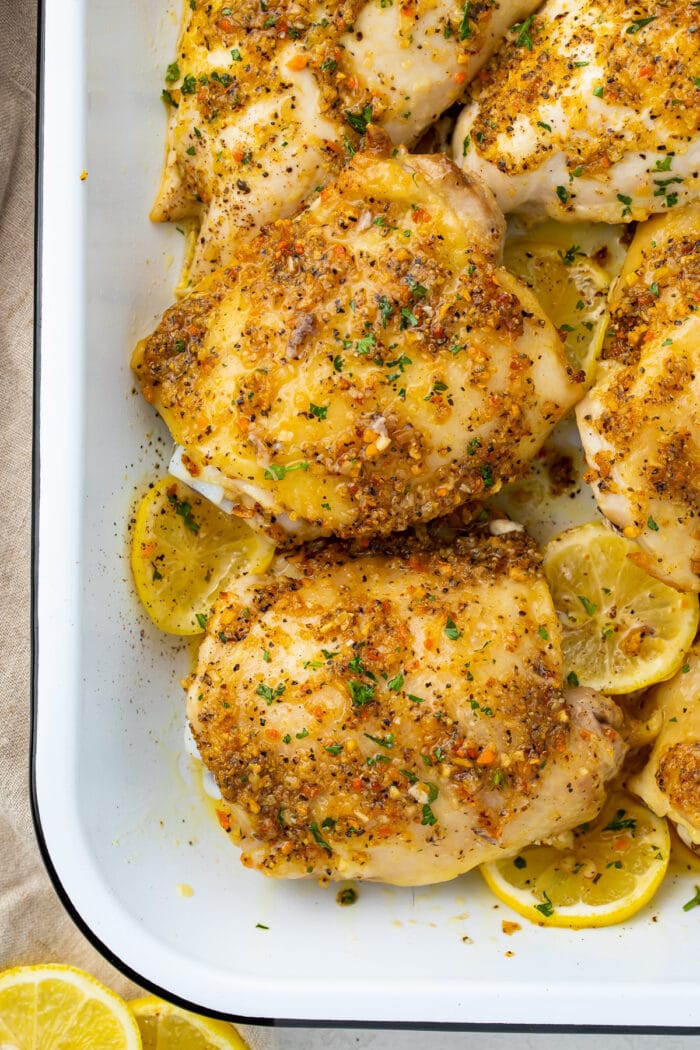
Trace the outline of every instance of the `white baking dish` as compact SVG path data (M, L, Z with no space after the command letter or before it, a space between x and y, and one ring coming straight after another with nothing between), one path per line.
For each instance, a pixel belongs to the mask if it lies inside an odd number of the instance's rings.
M170 61L180 12L161 0L45 0L39 231L39 372L36 531L34 789L37 828L56 884L81 926L108 955L142 983L201 1009L241 1018L474 1025L689 1027L700 1024L700 911L682 912L693 879L667 879L654 903L627 926L580 933L528 926L509 938L500 925L509 916L486 891L477 872L444 886L410 891L367 885L353 907L338 908L333 887L270 881L245 869L190 781L193 773L183 750L183 694L177 682L188 667L188 651L155 632L135 604L126 554L128 517L136 495L155 472L164 473L170 446L154 414L136 394L127 363L131 347L171 298L183 241L176 229L150 226L147 215L159 178L165 117L159 98L165 66Z

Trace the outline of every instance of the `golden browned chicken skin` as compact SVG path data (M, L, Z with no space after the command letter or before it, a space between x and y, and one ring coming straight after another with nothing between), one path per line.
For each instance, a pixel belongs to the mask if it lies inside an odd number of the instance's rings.
M445 0L416 0L399 4L359 0L264 0L193 0L185 9L176 60L166 74L169 121L164 177L151 216L158 220L194 219L198 230L186 271L190 284L227 261L233 247L257 232L262 224L289 215L316 186L327 183L361 145L368 122L381 125L396 143L412 143L447 108L461 96L468 81L487 59L506 29L537 6L537 0L476 0L461 5Z
M470 88L473 98L458 120L454 140L454 158L472 173L480 175L494 191L504 212L521 212L531 218L549 216L564 221L587 220L613 223L642 219L700 198L700 102L698 50L700 11L695 0L644 0L643 4L624 0L548 0L511 34Z
M611 321L595 383L576 411L582 443L590 469L587 475L603 513L641 546L637 560L648 572L683 590L700 591L700 314L700 203L655 218L639 226L611 301Z
M615 728L620 716L614 705L587 689L563 693L559 626L534 544L519 527L504 521L484 523L458 535L444 523L360 545L318 542L284 560L270 577L247 580L235 593L223 594L210 620L188 696L188 718L203 761L213 773L230 813L232 835L243 851L242 862L275 877L356 877L412 886L451 879L474 866L581 823L596 813L603 801L605 783L617 770L625 748Z
M435 517L469 501L479 503L522 472L551 429L582 394L582 378L567 367L560 338L528 288L501 267L504 221L489 191L464 177L444 156L409 156L379 135L375 149L360 153L300 216L269 226L254 243L240 246L229 264L168 311L154 333L138 345L133 362L146 398L156 405L184 453L185 479L219 484L236 513L249 518L279 539L332 534L354 536L384 533Z
M653 811L674 821L681 836L687 844L700 853L700 644L696 643L688 655L682 669L670 680L655 687L649 700L661 726L647 763L642 771L630 778L628 787L642 798Z

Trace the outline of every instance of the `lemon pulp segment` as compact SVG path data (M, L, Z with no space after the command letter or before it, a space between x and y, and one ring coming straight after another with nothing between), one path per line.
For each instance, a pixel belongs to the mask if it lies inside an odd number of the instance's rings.
M548 542L544 554L544 569L562 629L562 641L565 669L571 685L580 684L614 695L635 691L671 677L679 668L693 641L698 625L698 597L690 593L682 593L652 577L635 563L636 545L600 523L590 523L566 531Z
M156 626L167 632L182 635L195 635L203 630L212 605L220 591L232 586L237 577L264 572L269 567L274 551L273 543L252 530L242 519L227 514L179 480L169 476L158 481L142 500L136 513L131 542L131 565L139 598Z
M132 1050L140 1050L142 1044L136 1023L126 1004L114 993L88 974L68 965L49 964L14 968L0 974L0 1044L21 1050Z
M247 1045L232 1025L190 1012L152 996L148 996L130 1002L129 1006L139 1027L144 1050L249 1050Z

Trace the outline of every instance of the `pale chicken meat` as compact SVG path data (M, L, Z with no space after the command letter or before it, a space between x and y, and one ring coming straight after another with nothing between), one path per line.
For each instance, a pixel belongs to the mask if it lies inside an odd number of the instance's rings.
M611 319L595 383L575 411L589 471L587 475L601 511L641 547L637 562L651 574L683 590L700 591L700 317L697 304L700 285L700 203L655 218L638 228L611 301Z
M520 212L532 218L549 216L564 221L588 220L614 223L642 219L700 198L700 62L699 57L700 9L694 0L681 0L632 3L627 0L549 0L513 32L472 87L472 98L458 120L453 144L455 159L468 171L479 175L491 186L505 212Z
M268 226L255 242L240 247L228 265L167 311L155 332L137 346L133 361L145 397L156 405L180 447L187 480L217 484L232 509L281 540L290 533L303 540L318 535L358 536L385 533L436 517L464 503L481 504L507 480L519 476L555 424L581 396L583 375L570 372L559 336L528 288L501 267L504 220L489 191L463 176L446 158L437 155L411 156L381 138L375 149L358 153L339 177L300 216Z
M670 681L662 683L655 688L650 699L654 712L660 723L660 728L648 760L642 771L631 777L628 782L629 789L639 795L654 812L673 821L685 843L700 853L700 646L696 644L687 657L682 669Z
M259 230L260 225L291 213L314 188L327 183L360 145L369 122L381 125L396 143L412 144L433 121L463 94L465 85L487 59L508 27L534 9L538 0L477 0L461 5L443 0L413 0L408 4L346 0L339 2L300 0L240 0L236 2L195 0L186 6L176 61L167 69L165 97L170 107L165 168L151 217L159 221L193 219L196 231L182 284L194 281L226 261L232 249Z
M361 878L401 885L419 885L449 880L477 865L564 831L596 815L604 799L606 782L617 772L625 750L619 731L620 713L613 703L587 689L563 693L559 626L534 544L519 526L501 519L456 532L444 522L363 544L319 541L286 558L268 578L249 579L234 592L222 595L210 619L188 693L188 718L201 758L216 780L228 815L225 821L246 865L274 877Z

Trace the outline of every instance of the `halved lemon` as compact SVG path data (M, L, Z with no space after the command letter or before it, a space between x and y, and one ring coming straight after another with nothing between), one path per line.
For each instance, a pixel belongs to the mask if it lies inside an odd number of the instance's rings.
M517 237L506 245L504 259L506 267L531 287L540 304L561 335L569 362L575 370L584 369L588 382L592 382L594 367L602 345L609 315L607 301L611 281L604 270L599 266L573 241L566 250L553 244Z
M480 869L488 885L498 898L525 918L541 925L572 928L599 927L624 922L650 901L663 879L669 863L670 837L665 818L657 817L643 805L621 791L615 791L609 797L600 815L593 821L574 830L565 849L543 844L527 847L511 858L482 865Z
M681 592L651 577L629 557L638 551L636 545L600 523L590 523L568 530L551 540L544 549L544 570L562 627L562 643L565 671L569 684L586 686L614 695L636 691L672 677L681 666L697 632L699 615L697 595Z
M190 1012L152 996L148 996L132 1001L129 1005L140 1031L144 1050L248 1050L247 1045L232 1025Z
M139 598L155 624L164 631L180 635L193 635L203 631L212 605L219 592L231 586L236 577L267 571L274 553L274 544L255 532L241 519L225 513L176 478L168 476L155 484L141 501L134 520L131 547L131 565Z
M124 1001L89 974L68 965L47 964L14 968L0 974L0 1045L19 1050L105 1050L140 1050L142 1044L137 1024Z

